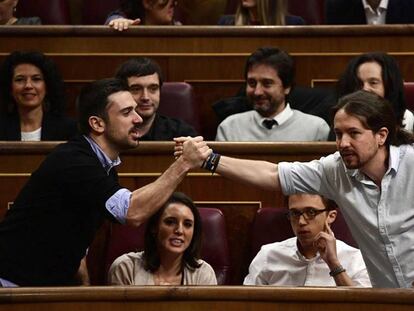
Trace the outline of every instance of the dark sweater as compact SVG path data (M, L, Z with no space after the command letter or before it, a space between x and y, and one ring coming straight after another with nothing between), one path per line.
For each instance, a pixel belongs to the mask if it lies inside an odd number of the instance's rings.
M76 136L78 132L77 127L77 122L65 116L62 116L49 113L45 113L42 120L41 141L59 141L68 140ZM0 117L0 140L11 141L21 141L21 133L19 115L16 113L11 113Z
M117 173L113 168L108 176L89 144L82 136L72 141L60 145L52 152L32 175L16 199L13 205L6 215L4 221L0 223L0 277L13 282L21 286L37 286L70 285L73 281L81 260L105 217L113 219L105 207L105 201L121 188L117 180Z
M141 137L140 140L145 141L171 141L174 137L187 136L197 136L197 134L193 127L192 127L183 121L179 119L172 118L161 115L157 113L153 123L148 133Z

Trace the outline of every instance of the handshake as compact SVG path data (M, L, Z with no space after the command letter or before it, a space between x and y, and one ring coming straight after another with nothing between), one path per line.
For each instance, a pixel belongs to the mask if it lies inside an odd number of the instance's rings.
M182 137L174 138L175 144L174 151L174 155L175 159L183 161L187 164L189 169L202 168L206 169L214 173L217 167L218 163L220 159L220 155L213 152L211 148L207 144L201 135L196 137Z

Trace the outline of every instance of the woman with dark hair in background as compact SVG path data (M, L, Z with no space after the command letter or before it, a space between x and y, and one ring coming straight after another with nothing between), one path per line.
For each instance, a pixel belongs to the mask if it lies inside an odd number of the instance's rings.
M41 21L39 17L22 17L18 18L14 16L18 2L18 0L0 0L0 25L40 25Z
M108 275L108 283L114 285L216 285L217 281L214 271L210 265L199 258L201 247L202 232L200 215L192 200L183 193L175 192L159 211L150 218L146 227L145 234L144 251L142 252L124 254L116 259L111 266Z
M240 0L240 2L235 15L228 15L222 16L218 22L219 25L233 25L237 26L252 25L304 25L305 21L299 16L288 15L287 10L287 4L286 0Z
M64 116L65 99L63 81L54 62L43 54L39 52L31 52L15 51L6 57L0 69L0 140L15 140L30 141L51 140L56 141L69 139L77 134L77 125L75 121Z
M129 25L136 25L140 24L145 25L181 25L181 23L174 20L174 12L177 4L177 0L121 0L121 8L111 13L107 18L105 24L117 30L122 31L128 29Z
M361 89L375 93L380 96L387 99L392 105L400 126L413 133L414 121L414 116L412 112L406 108L403 79L397 61L391 56L382 52L373 52L359 55L351 60L348 64L344 72L340 78L337 85L337 92L338 98Z

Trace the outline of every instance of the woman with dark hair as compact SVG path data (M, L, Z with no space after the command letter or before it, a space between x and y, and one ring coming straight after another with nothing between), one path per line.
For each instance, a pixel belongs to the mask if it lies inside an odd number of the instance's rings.
M77 125L75 121L64 116L65 99L63 81L54 62L43 54L39 52L30 52L16 51L8 55L0 68L0 140L13 140L32 141L49 140L56 141L69 139L77 134Z
M18 18L14 16L16 11L17 3L18 5L18 0L0 0L0 25L40 25L41 21L39 17L22 17Z
M217 281L214 271L210 265L199 258L201 247L202 232L200 215L192 200L183 193L175 192L158 212L149 219L145 232L144 252L124 254L116 259L111 266L108 275L108 283L114 285L216 285Z
M287 8L287 0L240 0L237 10L235 15L225 15L220 18L217 25L234 25L238 26L255 25L304 25L305 21L299 16L288 15Z
M145 25L181 25L179 21L174 21L174 12L177 4L177 0L121 0L121 8L111 13L107 18L105 25L108 25L113 28L120 31L127 30L130 25L136 25L140 24Z
M344 72L340 78L337 85L337 90L338 98L361 89L375 93L380 96L387 99L392 105L396 115L399 125L408 131L413 132L414 122L414 116L412 112L406 108L403 79L397 62L393 57L385 53L379 52L373 52L360 55L352 59L348 64Z

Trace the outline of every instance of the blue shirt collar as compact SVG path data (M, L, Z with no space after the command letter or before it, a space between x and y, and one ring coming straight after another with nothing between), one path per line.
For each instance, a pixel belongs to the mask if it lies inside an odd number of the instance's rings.
M95 153L106 172L108 175L112 168L121 164L121 161L119 157L113 161L108 157L97 143L91 138L89 136L83 135L83 137L87 140L91 147L94 153Z

